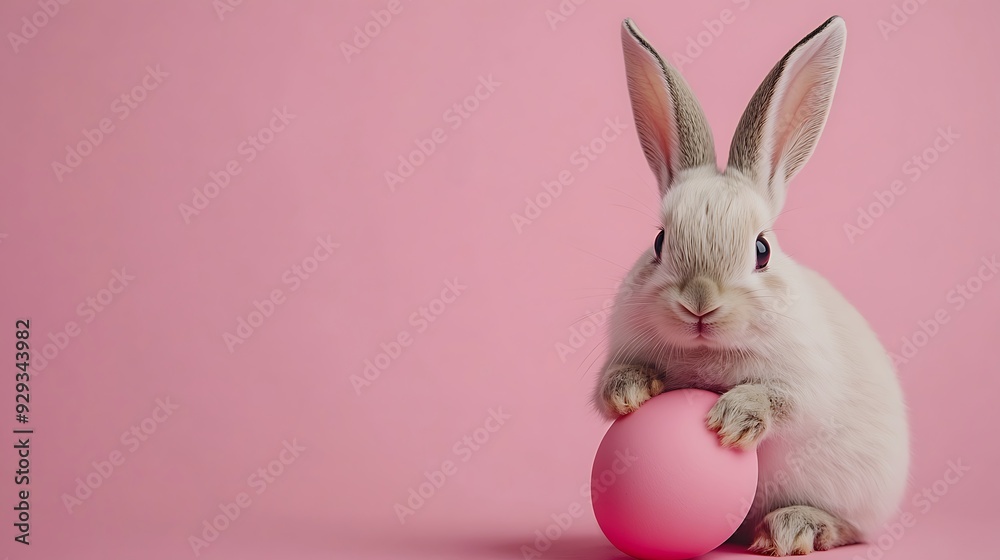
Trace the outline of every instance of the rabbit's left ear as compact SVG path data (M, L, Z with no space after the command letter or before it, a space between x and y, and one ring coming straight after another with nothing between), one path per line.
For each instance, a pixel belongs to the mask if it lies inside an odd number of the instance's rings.
M739 123L730 149L729 166L749 176L756 186L766 188L765 194L776 214L783 204L787 185L809 158L814 150L828 115L841 66L846 38L846 27L842 18L835 15L800 41L777 63L754 94Z

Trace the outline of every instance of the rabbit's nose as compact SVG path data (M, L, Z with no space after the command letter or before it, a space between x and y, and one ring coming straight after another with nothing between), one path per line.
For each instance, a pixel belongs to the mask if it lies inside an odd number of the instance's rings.
M706 310L697 310L693 309L686 303L682 301L680 304L684 311L688 313L695 319L702 321L707 319L707 318L718 310L720 306L716 306Z
M679 300L684 309L697 318L701 318L718 309L719 290L715 282L708 278L704 277L696 277L687 282L681 291Z

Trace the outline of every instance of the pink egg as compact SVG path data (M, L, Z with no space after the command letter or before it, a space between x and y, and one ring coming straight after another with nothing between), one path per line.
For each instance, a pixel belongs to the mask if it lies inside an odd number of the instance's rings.
M715 433L706 426L707 414L720 395L708 391L685 389L664 393L649 400L632 413L616 420L606 434L598 450L593 468L592 499L596 518L605 535L619 550L637 558L662 560L691 558L709 552L731 537L747 514L755 496L758 473L757 452L722 448Z

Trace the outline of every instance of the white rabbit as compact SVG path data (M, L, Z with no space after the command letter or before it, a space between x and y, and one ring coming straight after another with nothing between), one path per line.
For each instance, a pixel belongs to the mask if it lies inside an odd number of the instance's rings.
M792 48L769 73L752 98L735 131L726 170L718 170L711 132L700 106L681 76L657 54L629 19L623 22L622 37L630 98L641 144L660 189L662 230L625 278L612 310L610 348L593 397L596 407L610 419L630 412L658 393L691 386L723 394L705 419L726 446L758 449L760 476L756 498L738 534L752 539L752 551L776 555L802 554L872 539L898 507L908 478L909 436L902 393L889 357L863 317L822 277L784 255L771 228L784 203L787 185L810 157L826 121L841 65L846 35L844 20L833 16Z

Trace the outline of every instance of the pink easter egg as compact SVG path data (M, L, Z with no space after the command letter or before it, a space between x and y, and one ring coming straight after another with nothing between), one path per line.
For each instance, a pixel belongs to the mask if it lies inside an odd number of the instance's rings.
M713 550L732 536L749 511L755 495L758 476L757 452L722 447L715 432L707 428L707 414L719 397L716 393L693 389L665 392L649 400L632 413L617 419L608 430L599 448L594 462L591 494L596 518L607 538L620 550L634 557L651 560L667 560L693 558Z

